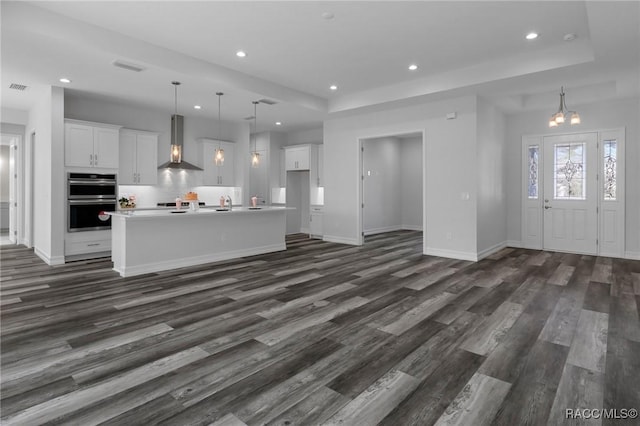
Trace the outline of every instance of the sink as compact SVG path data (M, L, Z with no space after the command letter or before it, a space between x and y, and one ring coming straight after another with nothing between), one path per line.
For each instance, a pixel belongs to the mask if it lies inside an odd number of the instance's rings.
M249 210L259 210L262 208L260 207L249 207Z
M184 210L174 210L170 212L173 214L176 213L185 213L188 211Z
M217 208L216 211L229 211L229 209L225 208Z

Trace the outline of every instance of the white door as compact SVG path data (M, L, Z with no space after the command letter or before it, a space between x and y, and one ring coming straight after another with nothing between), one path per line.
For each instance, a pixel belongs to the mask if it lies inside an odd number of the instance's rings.
M597 215L598 188L597 183L598 164L597 157L597 133L586 133L570 135L544 137L544 186L543 197L544 215L543 246L545 250L569 252L596 255L597 251L598 224Z

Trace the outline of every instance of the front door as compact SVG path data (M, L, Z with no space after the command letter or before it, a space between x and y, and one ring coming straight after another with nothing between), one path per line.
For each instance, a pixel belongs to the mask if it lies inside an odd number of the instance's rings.
M544 137L544 160L543 221L543 250L568 252L597 255L597 238L598 234L597 203L598 192L597 181L598 166L597 157L597 133L591 133Z

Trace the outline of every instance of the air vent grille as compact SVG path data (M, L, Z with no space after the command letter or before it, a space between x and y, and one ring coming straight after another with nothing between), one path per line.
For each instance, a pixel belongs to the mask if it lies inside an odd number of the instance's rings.
M12 89L23 91L26 90L28 86L20 84L13 83L9 86L11 90Z
M267 99L260 99L258 102L269 105L273 105L277 104L277 102L273 100Z
M142 72L145 68L139 65L131 63L129 63L119 60L117 60L113 62L114 66L131 71L138 72Z

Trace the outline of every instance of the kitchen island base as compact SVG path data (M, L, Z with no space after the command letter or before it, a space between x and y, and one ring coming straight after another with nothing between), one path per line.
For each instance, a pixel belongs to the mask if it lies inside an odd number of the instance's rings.
M250 211L246 209L223 212L211 210L173 214L167 211L126 214L120 213L112 213L112 253L113 269L122 276L126 277L254 255L286 250L285 236L286 230L286 211L281 208L268 208Z

